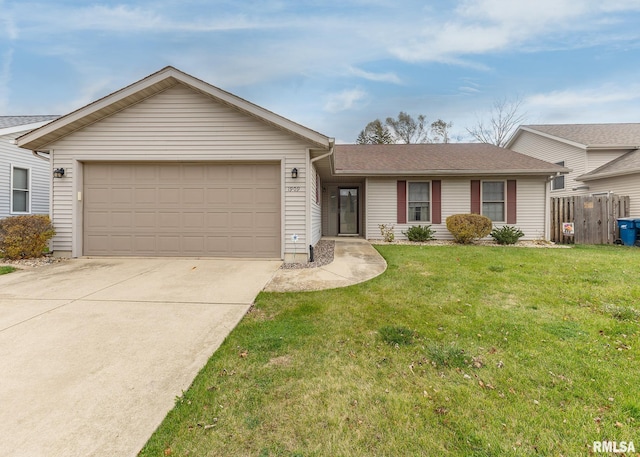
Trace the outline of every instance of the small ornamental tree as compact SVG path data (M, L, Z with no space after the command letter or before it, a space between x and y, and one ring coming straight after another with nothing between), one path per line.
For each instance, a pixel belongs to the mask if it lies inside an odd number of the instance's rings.
M488 217L476 214L456 214L446 218L446 224L447 228L453 236L456 242L464 244L468 244L478 239L483 238L489 235L492 229L492 222Z

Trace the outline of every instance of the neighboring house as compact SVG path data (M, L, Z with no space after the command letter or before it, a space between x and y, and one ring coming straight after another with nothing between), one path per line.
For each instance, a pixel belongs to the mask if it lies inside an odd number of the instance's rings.
M55 253L67 256L99 255L136 256L217 256L279 258L289 261L307 261L310 245L315 245L323 235L356 235L371 238L380 238L379 224L395 224L397 233L412 224L432 224L440 237L450 237L443 224L447 214L483 212L502 223L518 224L530 239L544 237L545 181L567 169L503 149L485 145L334 146L334 140L173 68L169 67L18 138L19 147L51 154L53 169L64 169L64 176L53 180L53 220L57 233L52 242Z
M15 139L22 134L44 125L58 116L0 116L0 218L17 215L32 214L49 214L49 194L51 179L51 170L48 158L42 155L36 156L30 152L15 145Z
M572 170L565 176L559 176L550 182L550 196L593 195L611 193L630 197L630 210L632 216L640 216L640 123L626 124L582 124L530 125L520 126L508 143L506 147L518 152L550 162L560 164Z

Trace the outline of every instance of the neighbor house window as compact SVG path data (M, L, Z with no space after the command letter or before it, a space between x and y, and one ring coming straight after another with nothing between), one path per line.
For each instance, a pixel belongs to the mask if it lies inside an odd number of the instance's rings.
M408 222L413 222L430 221L430 182L408 182Z
M12 180L11 209L12 213L30 213L30 174L29 169L14 167L12 167Z
M482 184L482 214L492 220L498 222L505 221L505 181L484 181Z
M551 189L554 190L561 190L565 188L565 176L561 175L554 178L553 177ZM560 161L562 162L557 162L556 165L565 166L565 161Z

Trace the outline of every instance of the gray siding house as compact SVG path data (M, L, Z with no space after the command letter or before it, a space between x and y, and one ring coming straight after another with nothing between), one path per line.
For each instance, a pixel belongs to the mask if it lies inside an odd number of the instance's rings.
M17 215L32 214L49 214L49 194L51 179L51 171L48 157L41 155L37 156L26 150L18 147L15 143L16 138L55 119L58 116L0 116L0 218Z
M381 146L335 145L333 139L287 119L169 66L158 72L18 138L19 147L50 155L53 169L64 169L64 175L52 181L52 218L57 233L52 241L55 254L69 256L208 256L278 258L290 262L307 261L310 247L324 236L381 237L378 224L395 224L397 237L411 224L432 224L441 238L450 236L443 224L449 213L474 212L490 215L497 224L517 224L529 239L544 237L546 181L568 169L505 149L484 145L389 145Z
M624 123L622 124L580 124L528 125L520 126L509 141L506 147L529 156L564 166L571 170L568 174L558 177L550 182L550 196L594 195L610 193L630 196L631 215L640 217L640 123Z

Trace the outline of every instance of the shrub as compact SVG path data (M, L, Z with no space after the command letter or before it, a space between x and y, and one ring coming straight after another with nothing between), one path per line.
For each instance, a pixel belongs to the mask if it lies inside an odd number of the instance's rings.
M395 238L394 229L395 226L391 224L379 224L379 228L385 242L390 242L394 241Z
M436 231L431 229L431 225L425 226L418 225L408 228L406 232L401 232L407 237L409 241L418 242L422 242L432 240L435 232Z
M447 228L453 236L456 242L465 244L470 243L474 240L485 237L490 234L492 227L492 222L488 217L476 214L456 214L446 218L446 224Z
M46 249L48 242L55 233L54 229L48 216L38 215L26 215L22 216L15 216L0 220L0 255L10 259L14 259L38 257L42 256Z
M495 228L491 231L490 235L494 238L497 243L502 245L507 244L515 244L520 238L524 236L524 233L519 229L517 227L504 225L506 226L499 228Z

